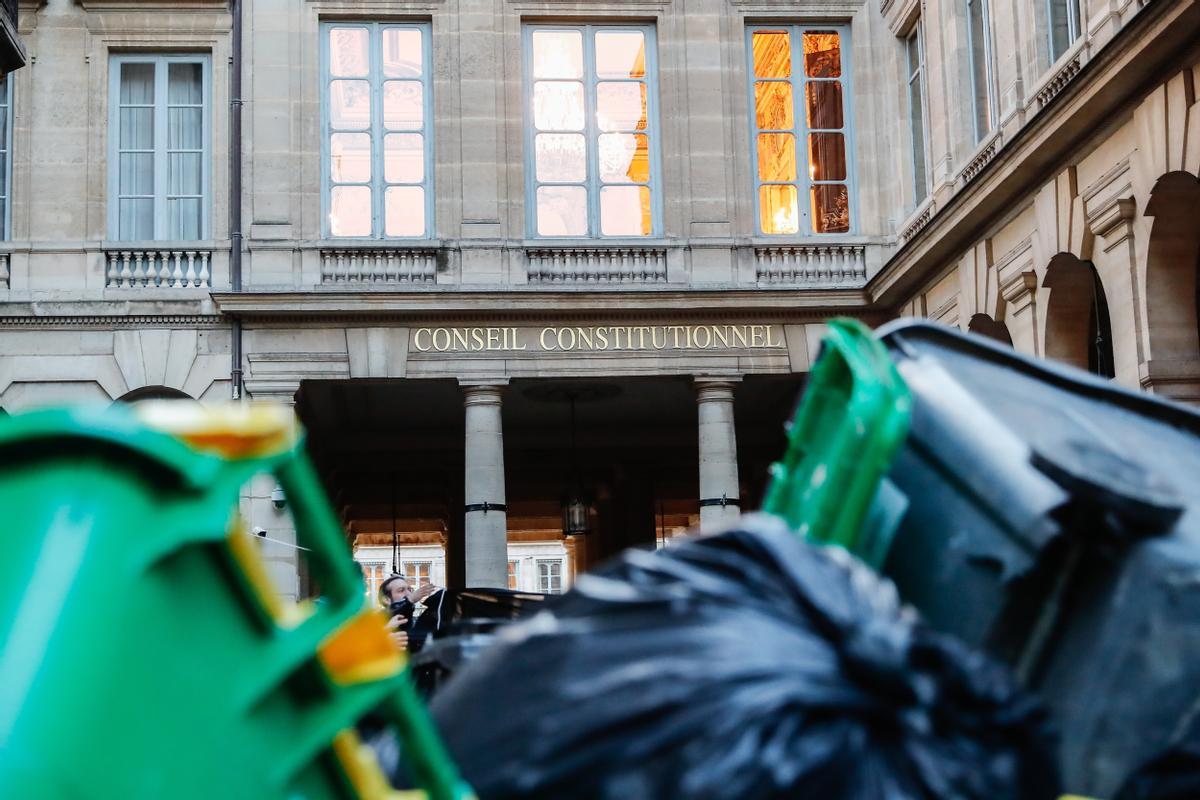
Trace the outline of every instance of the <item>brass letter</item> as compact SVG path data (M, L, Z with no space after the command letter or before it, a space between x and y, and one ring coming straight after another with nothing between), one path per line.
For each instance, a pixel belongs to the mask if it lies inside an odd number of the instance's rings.
M773 341L773 335L776 330L776 326L770 324L767 328L767 347L774 348L783 347L785 343L777 341Z
M429 328L418 328L413 337L414 347L420 352L428 352L430 349L428 343L423 348L421 345L420 337L423 332L428 337L431 333Z
M694 334L694 339L696 347L702 349L709 349L712 344L712 329L708 326L696 326ZM704 333L705 341L701 345L700 333Z
M490 327L487 330L487 350L490 351L500 349L500 328Z
M667 343L666 334L666 328L662 326L654 326L652 329L652 344L655 350L661 350L665 348ZM661 345L658 340L658 335L661 331L663 335Z
M597 350L607 350L609 346L608 332L609 328L599 327L595 329L595 332L598 345Z
M765 326L759 325L750 325L751 335L751 347L763 347L765 343Z
M728 349L729 345L729 332L730 326L727 325L723 326L713 326L712 330L716 341L720 342L722 347ZM716 342L714 342L715 347Z
M527 344L523 343L518 346L518 336L519 328L514 327L510 328L511 334L511 349L515 351L522 351L527 350Z
M450 349L451 343L451 336L449 330L445 328L438 328L433 330L432 341L434 349L439 352L445 352ZM443 335L443 344L439 345L439 334Z
M590 350L594 349L594 342L592 334L594 330L593 328L587 328L577 327L575 331L581 350L585 344L587 349Z
M485 349L485 343L483 335L483 330L477 327L471 329L471 335L472 343L471 350L477 352Z
M541 329L539 340L542 351L551 351L554 349L551 345L547 343L546 336L553 333L555 329L548 327Z
M576 345L575 334L574 330L570 328L559 328L556 332L556 336L558 344L560 350L565 351L574 350ZM564 344L564 334L570 334L570 345Z
M747 347L746 328L748 326L742 325L737 326L731 326L732 337L735 341L740 339L740 347Z

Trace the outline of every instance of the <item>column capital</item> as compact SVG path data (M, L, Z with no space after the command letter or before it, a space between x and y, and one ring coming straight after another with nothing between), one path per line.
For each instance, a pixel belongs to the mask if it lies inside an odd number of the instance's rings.
M705 376L694 376L693 380L698 402L715 402L732 401L735 387L742 380L741 376L723 376L719 377Z
M500 405L502 395L507 383L507 379L502 382L488 381L489 382L459 381L464 397L464 405L468 406L489 405Z

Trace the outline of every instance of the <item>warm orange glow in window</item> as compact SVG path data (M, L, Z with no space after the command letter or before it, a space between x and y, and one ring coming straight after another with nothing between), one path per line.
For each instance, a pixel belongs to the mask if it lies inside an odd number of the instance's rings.
M791 185L767 185L759 188L760 225L764 234L793 234L798 232L799 225L796 187Z
M785 31L757 31L753 34L752 42L754 65L755 78L788 78L791 73L791 35Z
M803 43L805 66L805 74L809 77L834 78L841 76L840 37L838 33L822 31L820 32L806 32L803 36Z

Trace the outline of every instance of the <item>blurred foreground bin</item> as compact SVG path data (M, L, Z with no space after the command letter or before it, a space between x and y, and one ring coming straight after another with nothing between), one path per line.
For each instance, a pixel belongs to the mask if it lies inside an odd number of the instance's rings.
M1081 794L1110 798L1137 768L1167 750L1200 700L1200 413L1050 362L1028 358L985 340L926 323L902 321L879 331L913 397L911 431L888 476L910 503L883 562L883 571L932 625L1009 662L1027 687L1037 690L1050 705L1063 736L1061 759L1065 787Z
M344 800L397 797L352 725L374 707L399 729L411 772L430 798L452 799L467 796L429 723L378 614L364 607L361 577L302 447L291 411L273 407L233 406L216 409L178 403L29 413L0 420L0 765L0 797L27 800L275 799ZM297 604L280 599L237 512L240 490L253 475L273 473L286 493L311 575L323 592L322 602Z

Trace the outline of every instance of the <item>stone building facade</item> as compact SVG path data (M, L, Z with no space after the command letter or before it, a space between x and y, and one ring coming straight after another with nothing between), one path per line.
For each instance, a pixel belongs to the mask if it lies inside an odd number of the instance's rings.
M448 583L504 586L508 544L560 543L577 569L625 545L660 542L692 523L716 524L759 500L765 467L783 445L779 430L817 350L824 319L847 314L874 324L905 314L931 317L1185 401L1200 400L1197 269L1200 246L1200 6L1193 0L594 0L21 0L20 25L31 63L15 75L6 117L6 240L0 244L0 406L10 413L50 403L188 396L203 403L250 397L294 404L348 532L361 547L443 547ZM248 487L243 504L288 595L303 590L287 514L267 478ZM562 539L567 500L581 507L588 534Z

